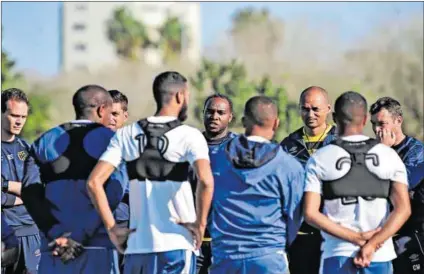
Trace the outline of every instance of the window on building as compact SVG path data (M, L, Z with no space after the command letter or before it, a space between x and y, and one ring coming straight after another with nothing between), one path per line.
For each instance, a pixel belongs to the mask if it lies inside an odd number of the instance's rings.
M81 23L76 23L73 25L73 29L77 31L80 31L85 30L86 27L85 24Z
M86 45L82 43L79 43L74 46L75 48L75 50L80 51L85 51L86 49Z
M83 10L87 10L88 6L87 8L87 3L79 2L81 3L76 3L75 6L76 10L83 11Z

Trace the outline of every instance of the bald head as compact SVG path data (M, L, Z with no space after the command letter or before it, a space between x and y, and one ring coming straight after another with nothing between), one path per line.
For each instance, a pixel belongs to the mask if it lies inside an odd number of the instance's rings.
M94 110L100 107L105 106L112 106L112 98L108 91L104 88L98 85L86 85L77 90L73 97L73 104L75 112L77 119L88 118Z
M278 119L278 108L271 98L264 96L256 96L249 99L246 103L244 112L244 116L248 124L266 128L274 125L276 119Z
M356 92L352 91L347 91L338 97L335 103L334 110L334 119L336 123L342 127L351 126L359 127L364 126L366 121L367 115L367 102L365 98L360 94Z
M316 86L311 86L302 91L302 92L299 100L300 104L304 103L307 98L317 98L321 99L322 102L326 104L329 104L329 99L328 94L326 90L320 87Z

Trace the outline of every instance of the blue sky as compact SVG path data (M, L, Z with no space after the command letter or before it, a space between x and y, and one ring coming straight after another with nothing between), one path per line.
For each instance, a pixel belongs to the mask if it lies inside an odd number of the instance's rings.
M339 25L345 41L352 41L357 37L363 35L380 20L394 15L399 16L408 16L412 13L423 12L423 2L417 2L284 2L204 2L200 4L202 23L202 47L210 46L224 31L230 27L231 16L237 9L249 6L258 7L267 7L272 14L288 21L293 19L306 18L312 23L328 22ZM17 62L17 69L35 71L40 74L47 76L53 75L59 72L59 2L2 2L2 18L3 34L2 46Z

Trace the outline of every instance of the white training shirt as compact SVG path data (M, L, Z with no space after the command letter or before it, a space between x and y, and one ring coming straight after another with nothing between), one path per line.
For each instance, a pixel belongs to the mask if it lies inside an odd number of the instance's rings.
M177 221L186 222L195 222L196 216L191 185L188 181L178 182L168 180L163 182L133 179L130 183L130 227L137 230L129 236L126 254L137 254L170 251L179 249L194 250L194 240L190 232L184 227L176 223ZM181 125L164 134L169 141L167 150L164 154L164 158L173 162L189 162L191 166L196 160L205 159L209 161L208 148L206 141L200 131L195 128L185 125ZM127 162L139 158L140 154L139 140L135 138L144 132L136 122L118 130L100 160L105 161L117 167L123 160ZM176 119L176 117L162 116L152 116L147 118L150 123L166 123Z
M343 199L325 200L323 212L329 219L343 226L358 232L365 232L382 226L387 219L390 212L388 199L378 198L368 201L358 196L358 203L346 205L341 204ZM350 157L349 153L338 146L330 144L324 147L311 156L306 166L306 177L305 192L313 192L322 194L322 181L333 180L340 178L346 174L351 167L347 164L343 165L341 170L336 169L336 161L342 157ZM366 161L367 167L372 172L380 178L407 185L407 176L406 169L402 161L396 152L391 148L382 144L377 144L368 152L377 154L381 165L377 166L372 165L372 161ZM354 257L359 250L359 246L333 236L322 231L324 242L322 243L323 259L336 256ZM375 262L385 262L393 260L396 256L392 239L390 237L374 255L372 261ZM363 135L355 135L341 138L347 141L363 141L370 138Z

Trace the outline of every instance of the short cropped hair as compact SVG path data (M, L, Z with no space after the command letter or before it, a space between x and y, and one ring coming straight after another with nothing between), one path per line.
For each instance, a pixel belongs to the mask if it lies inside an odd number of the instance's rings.
M113 102L114 103L119 103L122 105L122 109L125 111L128 111L128 99L126 95L121 92L117 90L109 90L109 94L111 95Z
M20 89L16 88L10 88L3 91L2 90L1 99L1 109L2 113L5 113L7 109L7 101L12 100L26 103L28 107L30 106L28 98L24 91Z
M153 95L159 109L160 108L169 103L176 89L181 88L185 86L187 82L187 80L184 76L179 73L175 71L167 71L162 73L155 77L153 84Z
M385 109L394 117L403 117L403 112L401 106L401 104L396 100L390 97L383 97L379 99L373 104L372 104L369 111L371 115L373 115L379 112L383 109Z

